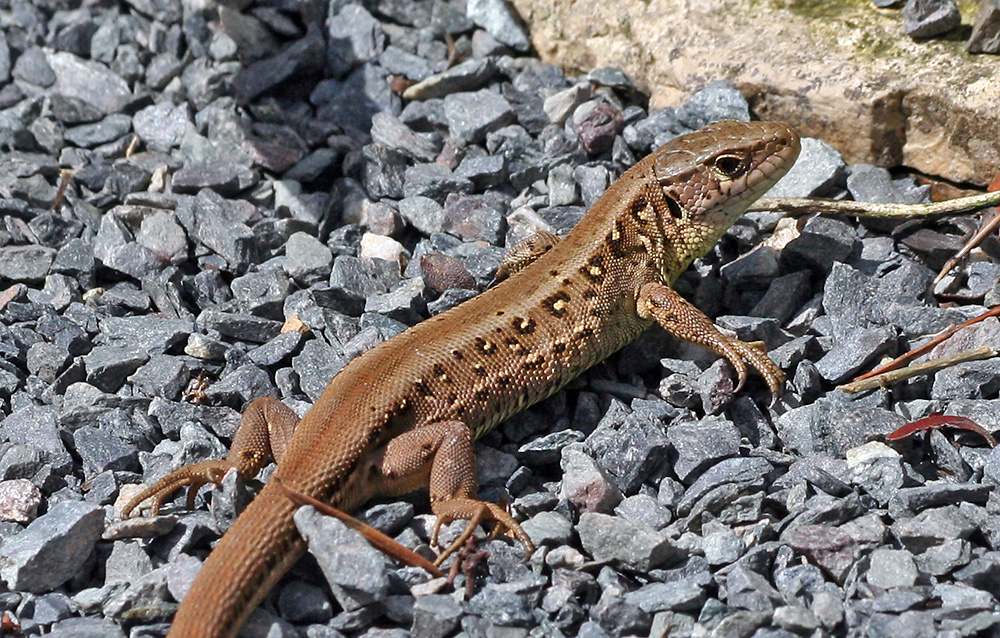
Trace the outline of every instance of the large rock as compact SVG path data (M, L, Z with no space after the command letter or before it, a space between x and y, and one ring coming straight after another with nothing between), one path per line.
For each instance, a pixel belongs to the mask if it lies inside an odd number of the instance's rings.
M652 94L651 108L674 105L713 79L726 79L739 87L761 119L786 120L808 136L820 137L839 149L847 161L893 166L901 164L959 182L988 183L1000 169L1000 108L1000 83L995 79L1000 61L994 56L970 56L959 38L914 41L903 33L903 13L895 9L876 9L869 0L829 3L757 2L750 0L622 0L610 3L605 0L511 0L530 26L532 42L544 59L560 66L584 71L606 65L620 66ZM968 26L976 15L962 16Z

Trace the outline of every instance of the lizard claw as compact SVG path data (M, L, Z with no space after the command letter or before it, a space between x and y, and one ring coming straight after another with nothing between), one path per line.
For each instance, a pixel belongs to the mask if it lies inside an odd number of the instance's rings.
M131 499L122 509L122 519L126 518L145 501L150 501L150 505L143 509L148 509L151 515L156 516L165 499L172 493L184 487L188 487L186 504L188 509L193 509L196 496L199 488L209 483L219 484L228 470L234 467L230 461L220 459L201 462L183 467L167 475Z
M785 381L784 372L769 358L764 350L754 344L732 339L720 347L721 354L725 357L736 370L738 381L733 393L738 393L743 387L748 377L748 364L756 370L765 380L772 396L772 405L780 395Z
M437 545L438 535L441 525L460 519L466 519L468 523L462 532L438 557L434 564L439 566L468 540L481 522L490 521L494 524L489 536L493 538L502 533L521 542L525 549L526 559L530 557L535 548L530 538L508 512L496 504L467 498L457 498L435 504L432 508L438 516L431 538L431 545Z

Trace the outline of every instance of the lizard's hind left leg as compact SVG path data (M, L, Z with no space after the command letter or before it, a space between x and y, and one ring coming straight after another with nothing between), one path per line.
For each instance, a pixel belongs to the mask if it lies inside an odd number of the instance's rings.
M431 509L438 518L432 538L432 544L436 544L438 532L442 524L461 519L470 521L464 531L434 562L438 566L470 537L480 522L493 522L493 534L506 533L521 542L529 556L535 550L531 540L510 514L497 504L476 499L477 480L471 430L461 421L444 421L429 424L398 436L387 444L381 466L383 478L390 491L397 491L391 485L403 486L418 480L426 480L429 486Z

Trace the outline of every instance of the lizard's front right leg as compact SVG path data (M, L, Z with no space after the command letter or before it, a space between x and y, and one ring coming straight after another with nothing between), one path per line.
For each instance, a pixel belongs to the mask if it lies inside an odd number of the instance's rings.
M728 360L737 372L738 381L737 392L742 388L747 378L747 363L757 370L765 379L773 397L781 392L785 379L784 372L761 350L746 342L724 335L707 316L669 287L659 282L647 282L640 287L637 300L637 311L643 318L652 318L663 328L678 338L709 349Z
M146 501L150 501L148 508L153 515L157 514L164 500L173 492L183 487L188 486L187 508L193 509L195 497L199 488L208 483L220 483L228 470L235 468L244 480L253 478L270 458L280 460L299 418L292 410L273 397L262 397L251 402L244 411L226 459L210 460L185 466L167 475L129 501L122 511L122 517L127 518L132 511Z

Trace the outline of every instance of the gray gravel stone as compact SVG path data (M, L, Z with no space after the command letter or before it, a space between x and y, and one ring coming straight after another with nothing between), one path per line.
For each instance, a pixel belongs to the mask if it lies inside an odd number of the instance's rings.
M26 283L37 283L43 280L53 263L56 252L52 249L40 246L5 246L0 249L0 281L8 280Z
M906 548L915 553L920 553L934 546L956 539L967 539L976 529L974 524L953 505L949 505L925 510L913 518L898 520L891 526L892 533Z
M488 133L498 130L514 121L514 112L504 97L488 90L484 89L476 92L452 93L444 97L444 112L451 135L467 143L475 143L483 141Z
M448 168L439 164L419 164L406 169L404 177L403 193L406 198L427 197L438 202L443 202L449 193L467 193L472 191L472 182L456 175Z
M995 0L991 0L981 4L972 32L966 44L967 50L971 53L997 53L1000 49L1000 5Z
M741 490L747 490L754 489L763 484L764 478L773 468L769 462L762 458L755 457L725 459L714 465L706 471L690 486L677 506L678 513L685 515L689 513L696 502L715 488L727 484L731 484Z
M0 552L4 560L0 570L0 575L9 587L32 592L50 591L74 577L91 556L103 529L104 510L96 505L80 502L67 501L54 505L48 513L37 519L20 533L5 542Z
M197 319L197 323L204 328L214 330L223 335L257 343L262 343L266 342L278 334L281 328L280 322L240 313L228 313L210 309L202 312Z
M912 555L906 550L876 549L869 557L870 564L866 576L867 582L871 585L885 589L913 586L916 582L919 574Z
M594 431L587 438L584 444L589 454L614 481L623 494L632 495L644 480L662 471L668 442L656 417L635 411L621 419L614 412L609 412Z
M904 24L904 32L914 38L927 38L943 34L958 26L962 20L957 6L953 0L907 0L903 10Z
M522 527L537 547L546 546L558 546L567 544L572 538L572 523L556 512L540 512L522 523Z
M634 523L641 523L660 531L669 524L672 518L670 510L663 506L652 496L645 494L636 494L625 499L615 507L614 514Z
M327 65L335 77L342 77L362 63L376 60L385 46L386 39L380 24L363 6L355 4L347 4L326 21L327 34Z
M338 520L320 515L310 508L300 508L295 515L296 527L306 540L310 551L317 560L337 601L345 611L353 611L370 604L383 601L387 594L389 583L385 556L365 542L359 533L349 529Z
M624 600L637 606L648 613L655 613L665 611L686 611L693 612L700 609L705 600L705 593L703 587L694 582L686 580L681 580L668 583L653 583L646 585L635 591L628 593Z
M292 279L304 286L325 280L329 277L333 260L332 251L313 236L303 232L299 232L290 236L286 245L286 259L284 265L284 269Z
M858 249L857 230L840 220L821 217L814 217L806 222L800 235L790 242L781 255L781 261L790 268L807 268L814 271L828 273L841 262L845 261Z
M517 15L507 3L500 0L471 0L467 3L466 16L477 25L482 27L500 42L522 52L526 51L531 47L525 27Z
M964 502L985 505L991 492L990 486L968 483L957 484L951 483L938 483L917 487L904 488L898 491L889 502L889 512L896 520L910 517L929 508Z
M325 623L333 617L333 608L323 589L297 581L294 581L282 588L278 601L278 608L282 616L292 622L301 623Z
M699 422L674 425L667 430L667 436L678 457L671 467L681 482L690 483L706 468L725 458L734 456L738 453L740 436L739 431L730 423L720 418L709 417Z
M584 549L598 561L609 560L626 567L646 571L662 565L672 557L676 548L666 536L649 528L630 523L620 518L594 512L583 512L576 527Z
M417 598L413 606L413 623L411 631L412 635L430 638L443 638L449 635L458 626L463 611L461 606L452 596L438 594Z
M804 197L824 195L842 173L846 166L840 154L824 141L813 138L803 138L802 143L802 150L798 159L793 167L768 193L768 197Z

